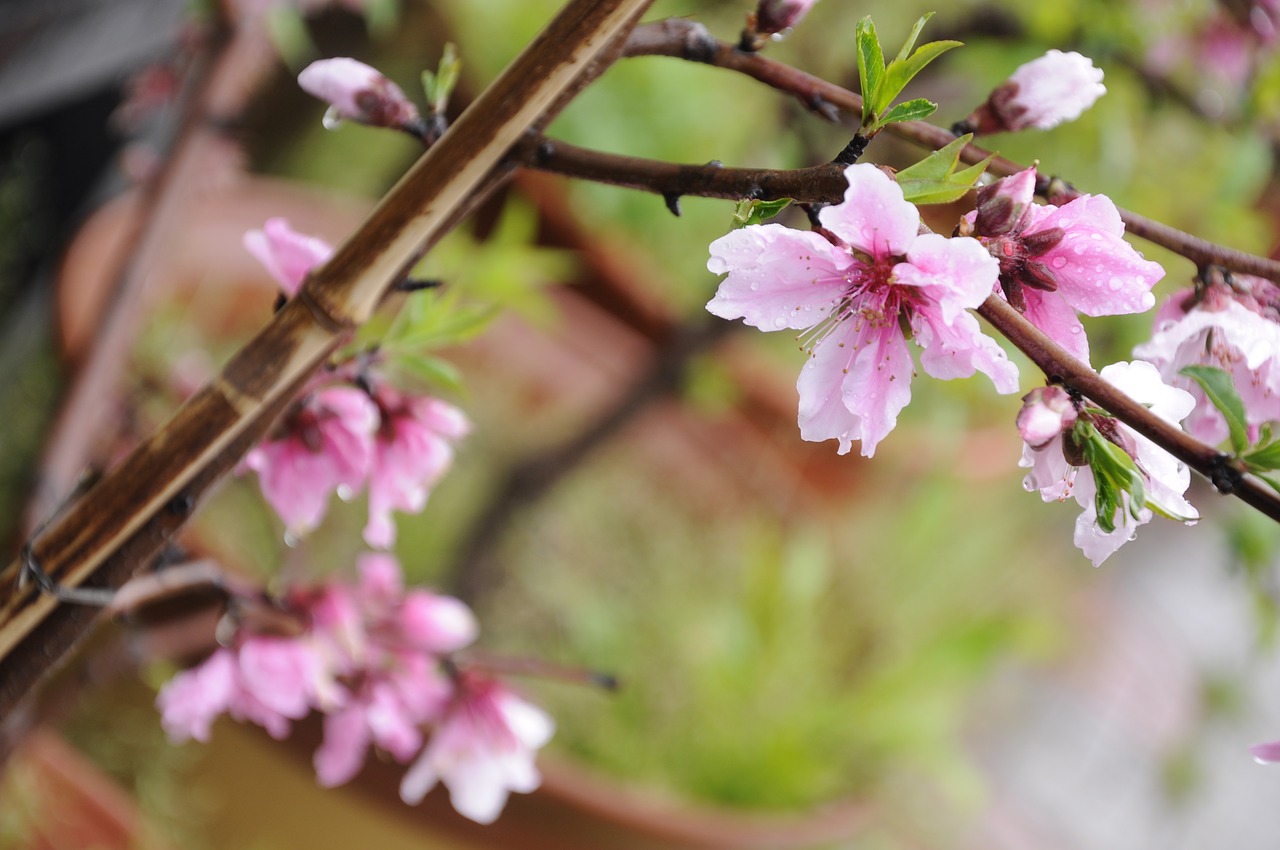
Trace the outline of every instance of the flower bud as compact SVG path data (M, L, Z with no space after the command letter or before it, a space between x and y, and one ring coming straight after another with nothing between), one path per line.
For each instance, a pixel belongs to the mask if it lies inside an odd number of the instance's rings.
M796 26L818 0L760 0L756 14L756 31L762 35L771 35Z
M349 120L373 126L400 128L419 124L421 120L417 107L407 98L399 87L374 68L350 58L335 58L313 62L298 75L299 86L309 94L330 104L330 111L326 116L326 126L331 126L334 121Z
M978 236L989 237L1000 236L1020 229L1033 199L1036 180L1036 171L1034 167L994 182L982 188L977 195L977 214L974 233Z
M1021 438L1033 448L1043 448L1055 438L1069 430L1076 424L1077 412L1069 394L1062 387L1048 386L1034 389L1023 398L1023 406L1017 417L1016 422Z
M1049 129L1065 121L1074 120L1094 103L1106 90L1102 83L1103 71L1093 66L1090 59L1076 52L1064 53L1051 49L1043 56L1019 67L1008 80L993 91L986 102L964 121L965 128L979 134L1026 129Z

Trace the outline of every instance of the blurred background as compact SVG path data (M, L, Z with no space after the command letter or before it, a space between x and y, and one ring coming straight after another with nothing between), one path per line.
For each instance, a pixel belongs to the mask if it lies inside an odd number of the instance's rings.
M478 610L484 648L618 674L618 694L529 678L520 685L558 719L540 792L513 800L496 827L478 828L453 815L438 790L417 810L395 797L400 767L374 760L349 787L319 791L309 768L319 724L303 724L286 743L224 720L208 745L169 746L152 702L174 665L155 658L173 636L110 623L31 705L0 787L0 844L16 847L291 847L946 848L1269 848L1280 773L1251 763L1248 744L1280 737L1280 676L1275 657L1277 529L1197 483L1190 496L1207 518L1196 529L1155 522L1098 571L1071 546L1072 505L1046 505L1022 490L1014 403L984 381L913 382L914 401L872 462L798 439L794 382L803 358L791 336L743 333L702 310L718 283L705 269L707 244L731 228L733 204L685 197L678 219L654 195L524 173L425 260L420 273L449 283L439 302L457 316L407 368L415 381L465 407L476 428L421 516L400 518L398 553L409 578L461 596ZM464 63L455 112L486 85L558 8L556 0L353 0L335 4L244 2L224 28L218 11L172 0L9 0L0 11L0 539L12 553L88 469L104 468L157 425L271 314L275 288L239 243L271 215L338 243L420 152L409 139L361 126L321 127L322 105L297 90L296 71L318 56L354 56L377 66L421 103L419 76L454 42ZM938 9L924 37L962 40L907 92L939 101L938 124L960 120L1018 65L1052 47L1082 51L1106 71L1107 95L1075 124L993 140L990 147L1159 220L1247 251L1275 255L1280 78L1274 58L1276 12L1266 3L1066 0L1053 4L955 2ZM557 118L547 134L586 147L671 161L785 168L829 161L857 122L826 123L793 99L726 71L669 58L623 60ZM367 507L334 502L324 527L291 548L251 478L230 478L200 511L183 544L274 585L351 571ZM828 0L767 54L856 90L853 26L870 13L891 53L930 3L857 4ZM746 0L658 0L647 19L689 15L732 42L751 6ZM1124 360L1150 332L1150 316L1093 321L1095 364ZM1190 284L1191 263L1141 244L1169 272L1159 296ZM923 153L882 136L866 158L903 167ZM956 208L924 213L946 232ZM1020 360L1027 389L1040 377Z

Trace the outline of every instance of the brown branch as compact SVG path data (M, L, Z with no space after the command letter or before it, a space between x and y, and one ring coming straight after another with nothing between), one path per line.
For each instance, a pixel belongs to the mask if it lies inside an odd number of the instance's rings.
M354 328L363 323L406 271L481 196L510 174L500 163L512 145L590 71L597 57L634 24L652 0L571 0L434 147L397 184L370 217L260 333L232 358L222 374L178 410L175 417L31 542L36 565L67 587L116 585L161 547L185 520L196 499L256 441L287 402ZM19 563L0 573L0 586L7 590L0 612L0 717L7 717L36 681L49 672L91 625L94 616L18 585Z
M810 109L834 120L833 107L860 115L863 99L856 93L756 53L744 53L728 43L714 39L700 23L682 19L671 19L635 28L623 56L667 56L711 65L740 73L795 96ZM1214 265L1280 282L1280 262L1216 244L1127 210L1119 209L1120 215L1130 233L1180 254L1200 267ZM949 131L926 122L912 121L890 124L885 131L930 149L940 149L957 137ZM1025 170L1025 166L996 155L988 169L993 173L1005 176ZM961 153L961 159L971 165L993 154L971 143ZM1064 187L1049 199L1056 203L1064 203L1080 195L1075 189L1060 183ZM1043 193L1051 182L1044 179L1038 189Z
M724 167L718 163L702 165L682 165L647 159L609 154L578 147L562 142L531 135L512 151L511 160L523 166L559 175L656 193L669 197L690 196L736 200L743 199L768 200L790 198L803 202L839 202L847 186L843 166L828 164L798 170L779 170Z
M686 195L736 199L746 198L769 199L789 197L808 202L838 201L847 185L839 165L830 164L791 171L783 171L680 165L587 150L541 138L530 137L513 151L513 160L539 170L652 192L671 198ZM977 312L1030 358L1051 379L1076 389L1211 481L1223 492L1231 492L1273 519L1280 521L1280 495L1256 478L1246 477L1238 463L1160 418L1101 379L1094 371L1063 349L1000 298L991 295ZM556 478L543 468L542 457L512 472L504 499L514 504L540 494ZM482 562L493 544L492 535L479 533L487 527L480 522L474 539L461 563Z

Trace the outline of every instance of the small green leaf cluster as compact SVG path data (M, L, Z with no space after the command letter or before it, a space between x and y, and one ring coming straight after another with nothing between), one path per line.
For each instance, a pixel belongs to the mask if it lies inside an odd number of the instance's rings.
M974 187L994 155L978 163L958 171L960 153L973 137L971 133L956 139L944 147L933 152L926 158L897 173L896 179L904 194L905 199L917 205L949 203L958 200Z
M1122 494L1129 493L1127 510L1132 518L1140 520L1139 513L1147 504L1143 475L1133 458L1125 449L1103 436L1093 424L1081 416L1069 436L1079 448L1092 473L1096 485L1095 506L1098 526L1105 532L1110 533L1116 529L1115 518L1118 510L1124 509Z
M937 104L923 98L917 98L893 105L894 101L910 81L930 63L944 52L961 45L958 41L940 41L927 43L912 51L924 25L934 13L929 13L918 20L897 56L886 66L879 38L869 16L861 20L856 29L857 58L863 104L860 133L868 139L890 123L927 119L937 108Z
M429 110L434 114L444 114L450 97L459 80L462 64L455 45L451 43L446 43L436 73L426 69L421 74L422 84Z

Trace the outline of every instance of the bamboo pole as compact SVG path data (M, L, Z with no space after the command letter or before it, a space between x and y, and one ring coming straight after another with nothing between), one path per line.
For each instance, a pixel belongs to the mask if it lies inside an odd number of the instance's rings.
M252 446L293 395L354 329L367 320L394 284L485 190L496 184L505 155L524 132L570 97L606 48L615 46L653 0L569 0L565 7L389 193L360 228L253 340L233 357L219 376L182 406L170 421L36 536L29 545L34 564L67 587L116 585L180 528L203 491ZM18 702L82 637L94 615L39 593L31 583L19 586L20 560L0 572L0 720L7 720Z

